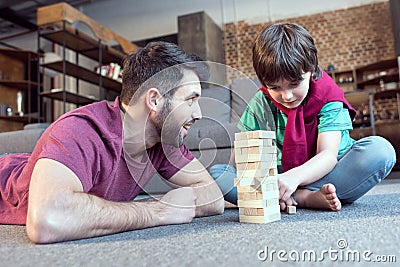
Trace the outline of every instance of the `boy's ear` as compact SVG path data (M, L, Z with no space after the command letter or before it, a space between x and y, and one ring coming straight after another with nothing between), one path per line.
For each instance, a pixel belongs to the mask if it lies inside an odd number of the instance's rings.
M146 95L145 100L147 108L152 111L156 112L157 110L157 102L158 100L161 96L159 90L155 88L151 88L147 91Z

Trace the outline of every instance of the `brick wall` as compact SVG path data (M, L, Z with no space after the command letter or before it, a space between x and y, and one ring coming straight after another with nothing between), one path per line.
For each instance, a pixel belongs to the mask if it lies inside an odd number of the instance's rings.
M288 19L275 22L280 22L284 21L297 23L305 27L311 33L317 46L319 58L319 64L326 69L329 64L333 64L337 70L346 70L378 61L395 57L394 43L389 2L380 2L362 6ZM224 42L226 64L239 70L251 77L256 77L252 65L252 47L254 39L264 26L271 23L255 24L251 25L244 21L239 21L237 24L231 23L225 25Z

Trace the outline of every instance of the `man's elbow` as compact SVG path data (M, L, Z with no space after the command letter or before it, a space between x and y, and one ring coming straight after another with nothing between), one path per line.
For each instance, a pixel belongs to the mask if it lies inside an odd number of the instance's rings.
M27 215L26 228L28 238L34 243L39 244L44 244L57 242L61 240L60 232L54 220L53 221L54 216L48 211L44 212L43 210L42 212L36 211L36 212L29 210Z
M223 196L222 198L218 199L215 206L215 215L219 215L224 213L224 210L225 204Z

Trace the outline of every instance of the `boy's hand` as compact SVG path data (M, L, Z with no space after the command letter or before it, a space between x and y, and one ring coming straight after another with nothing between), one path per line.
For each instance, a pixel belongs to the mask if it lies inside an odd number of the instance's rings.
M297 205L297 204L291 196L296 190L299 184L297 180L292 177L288 176L284 173L278 175L279 196L280 201L284 202L288 205Z
M288 205L289 206L295 206L299 204L293 199L295 198L291 197L290 197L286 202L282 200L279 201L280 209L283 211L285 211Z

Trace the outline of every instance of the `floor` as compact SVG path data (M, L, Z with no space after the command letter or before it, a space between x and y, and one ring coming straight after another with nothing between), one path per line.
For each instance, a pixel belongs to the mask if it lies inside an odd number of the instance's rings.
M393 173L390 178L384 181L353 204L344 206L340 212L331 212L299 209L295 215L282 214L282 220L265 225L238 223L238 210L234 208L227 209L222 215L194 219L191 224L172 225L127 232L108 236L47 245L34 245L27 238L24 227L18 226L0 225L0 266L175 266L241 266L378 266L377 261L389 261L384 266L397 266L395 262L400 262L400 251L398 245L400 238L400 205L395 204L400 200L400 184L399 173ZM286 255L278 257L279 250ZM313 256L308 253L317 253Z

